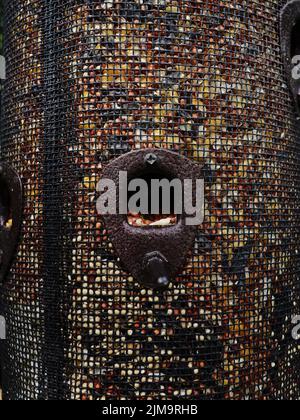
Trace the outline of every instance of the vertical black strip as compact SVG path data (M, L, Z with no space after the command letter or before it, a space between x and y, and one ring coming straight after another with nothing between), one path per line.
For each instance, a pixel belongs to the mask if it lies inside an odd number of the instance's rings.
M42 302L44 309L44 325L45 331L43 356L45 369L44 392L43 398L51 400L58 400L63 399L63 365L64 361L62 321L61 317L62 299L62 265L63 197L62 173L64 165L60 139L63 119L60 113L60 106L63 102L62 93L60 87L59 61L58 2L54 0L43 0L44 14L43 35L44 43L44 166L44 207L43 211L44 221L44 277L42 295Z

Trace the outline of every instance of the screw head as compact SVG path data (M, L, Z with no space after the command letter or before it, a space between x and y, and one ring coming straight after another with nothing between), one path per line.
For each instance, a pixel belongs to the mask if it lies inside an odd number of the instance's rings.
M147 164L152 166L158 162L158 157L157 155L153 153L150 153L145 156L145 161Z

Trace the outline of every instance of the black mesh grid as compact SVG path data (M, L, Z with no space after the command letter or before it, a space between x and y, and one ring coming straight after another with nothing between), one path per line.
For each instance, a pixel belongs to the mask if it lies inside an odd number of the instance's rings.
M279 44L279 11L285 0L101 0L12 0L5 2L7 77L3 101L2 158L13 165L22 176L25 192L24 220L18 255L3 289L3 303L8 329L4 358L4 396L9 399L162 399L297 399L300 393L299 344L291 338L292 317L300 314L299 293L299 141L296 135L295 117L283 70ZM204 160L206 168L206 216L187 267L166 293L145 290L120 268L103 224L96 211L96 186L105 163L128 151L151 146L170 149L197 161ZM198 245L204 234L210 245L204 253Z

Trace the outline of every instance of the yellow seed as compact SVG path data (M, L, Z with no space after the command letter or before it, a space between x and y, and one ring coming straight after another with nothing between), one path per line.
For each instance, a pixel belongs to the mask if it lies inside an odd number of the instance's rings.
M169 13L177 13L179 12L179 8L177 6L169 5L171 6L167 6L166 11Z
M11 229L13 225L13 223L12 219L9 219L5 224L5 228L7 229Z

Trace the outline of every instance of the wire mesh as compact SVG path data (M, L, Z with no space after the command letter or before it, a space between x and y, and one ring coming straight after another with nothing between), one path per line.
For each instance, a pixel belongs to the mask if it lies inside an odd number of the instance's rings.
M21 173L25 192L24 220L18 254L2 292L8 334L4 355L4 396L8 399L78 399L85 400L116 399L160 400L179 399L299 399L300 372L299 345L292 337L292 317L300 314L299 293L299 150L294 111L284 76L279 44L279 11L285 0L102 0L12 0L5 2L6 29L5 50L7 69L3 106L2 156ZM205 223L200 226L193 253L185 270L164 293L144 289L121 269L104 226L96 211L96 186L105 163L128 151L152 146L170 149L197 161L204 161L207 174ZM204 234L210 244L204 253L200 245Z

